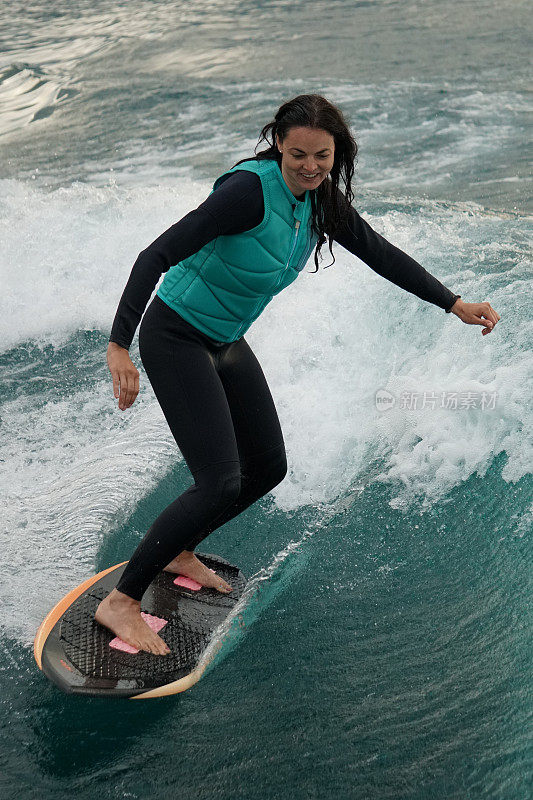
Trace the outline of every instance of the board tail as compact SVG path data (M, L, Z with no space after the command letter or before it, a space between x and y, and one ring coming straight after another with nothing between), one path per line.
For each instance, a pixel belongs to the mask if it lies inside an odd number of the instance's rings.
M39 669L42 670L42 651L47 638L50 632L59 619L72 603L92 585L102 578L102 577L126 563L126 561L108 568L89 578L70 592L56 604L42 622L37 631L34 641L34 656Z

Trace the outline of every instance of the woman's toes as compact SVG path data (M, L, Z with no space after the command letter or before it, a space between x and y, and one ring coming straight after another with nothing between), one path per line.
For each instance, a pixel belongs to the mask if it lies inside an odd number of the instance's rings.
M160 641L156 642L151 642L150 644L151 652L157 655L165 655L168 653L168 649L165 644L161 639Z

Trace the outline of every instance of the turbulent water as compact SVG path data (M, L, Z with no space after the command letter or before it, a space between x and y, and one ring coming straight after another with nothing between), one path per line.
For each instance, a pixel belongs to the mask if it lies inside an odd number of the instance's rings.
M533 526L531 300L531 182L526 160L528 128L528 12L525 2L379 0L323 2L316 0L165 2L82 2L6 3L0 9L0 264L0 458L2 575L0 633L1 795L16 798L231 798L482 799L525 800L531 788L531 533ZM321 92L342 108L358 140L355 206L377 231L410 254L467 302L489 300L502 318L490 336L387 282L339 246L334 267L313 274L312 265L268 307L246 335L267 376L284 430L290 473L274 491L207 539L204 548L238 564L251 581L247 605L200 683L183 695L144 704L67 697L47 681L32 660L33 636L43 617L66 591L94 572L128 557L156 515L192 481L141 367L136 338L130 352L141 373L141 391L131 410L118 411L105 358L110 327L125 282L140 250L206 197L217 175L254 150L260 130L283 101L302 92Z

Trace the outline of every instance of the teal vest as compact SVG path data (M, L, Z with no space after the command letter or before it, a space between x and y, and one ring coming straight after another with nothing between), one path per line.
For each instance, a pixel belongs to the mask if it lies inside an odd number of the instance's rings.
M218 342L231 342L241 338L272 298L298 277L316 244L317 236L311 229L311 199L309 190L305 192L304 200L299 201L290 191L275 160L250 160L235 166L216 180L212 192L229 173L239 170L255 172L261 180L264 200L264 217L259 225L244 233L218 236L194 254L169 269L156 294L184 319L205 334Z

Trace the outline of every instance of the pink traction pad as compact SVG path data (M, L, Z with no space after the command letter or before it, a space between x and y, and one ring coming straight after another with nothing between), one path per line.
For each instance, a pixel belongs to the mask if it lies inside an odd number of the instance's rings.
M178 577L172 582L176 585L191 589L192 590L197 591L202 588L202 584L191 578L182 575L178 575ZM214 573L216 574L215 571L210 569Z
M157 633L166 625L168 621L162 618L148 614L144 612L141 612L141 616L151 629ZM115 637L110 643L111 648L131 654L135 654L139 652L139 649L132 646L123 641L119 637Z

